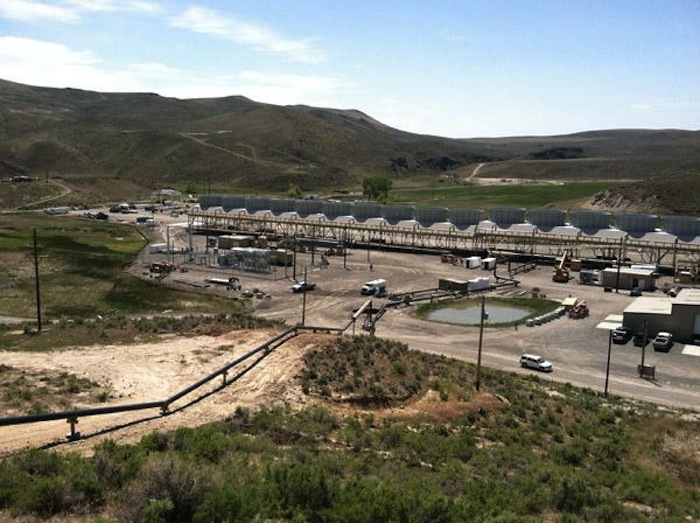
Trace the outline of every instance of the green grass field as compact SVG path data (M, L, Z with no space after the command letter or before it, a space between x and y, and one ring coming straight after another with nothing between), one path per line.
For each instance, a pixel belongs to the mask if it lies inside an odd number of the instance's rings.
M569 208L603 190L618 186L619 182L571 182L567 183L526 184L472 185L467 184L451 185L439 184L433 187L406 187L397 183L389 194L389 204L406 204L421 207L438 207L478 209L487 209L493 207L552 208Z
M0 315L29 318L37 318L37 300L33 240L33 232L36 231L39 280L39 294L43 319L80 318L100 315L159 312L165 309L190 312L239 312L242 305L223 298L186 292L160 285L155 281L141 279L124 272L147 242L135 227L125 225L105 224L73 218L47 216L35 213L0 215L0 287L3 291L0 300Z

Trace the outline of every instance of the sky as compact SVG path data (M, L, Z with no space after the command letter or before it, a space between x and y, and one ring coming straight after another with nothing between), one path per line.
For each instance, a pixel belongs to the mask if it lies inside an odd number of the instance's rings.
M0 79L37 86L73 88L105 92L149 92L175 98L202 98L241 95L258 102L359 110L385 124L409 132L459 138L553 135L614 128L700 130L700 0L192 0L0 0Z

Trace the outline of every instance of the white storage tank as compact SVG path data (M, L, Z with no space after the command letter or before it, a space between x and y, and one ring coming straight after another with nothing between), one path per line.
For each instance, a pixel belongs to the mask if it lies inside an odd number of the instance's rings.
M394 225L402 221L414 220L416 210L414 206L406 205L391 205L389 206L384 206L382 211L383 213L383 218L390 224Z

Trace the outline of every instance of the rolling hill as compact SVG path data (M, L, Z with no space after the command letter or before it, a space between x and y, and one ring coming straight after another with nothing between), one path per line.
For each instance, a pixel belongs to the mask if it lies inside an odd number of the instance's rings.
M620 192L597 198L599 206L655 193L655 207L681 213L700 209L698 202L671 206L664 196L678 191L665 188L669 184L684 191L700 174L700 132L672 130L621 130L595 131L564 136L460 139L408 133L382 124L360 111L317 108L306 106L278 106L256 102L242 96L202 99L174 99L150 93L108 93L30 86L0 80L0 175L25 174L40 178L57 177L80 186L107 179L138 185L145 191L171 184L195 192L205 186L223 191L284 193L292 184L304 191L326 191L358 186L363 176L382 173L396 179L452 173L457 177L467 176L481 162L480 177L573 180L621 180Z

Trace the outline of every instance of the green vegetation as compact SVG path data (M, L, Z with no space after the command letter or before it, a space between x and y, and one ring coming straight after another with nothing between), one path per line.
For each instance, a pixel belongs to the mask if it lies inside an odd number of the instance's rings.
M406 187L398 182L391 192L389 204L413 204L419 207L438 207L480 209L487 210L493 207L553 208L575 208L581 200L590 198L603 190L618 187L618 182L571 182L556 184L545 183L539 184L523 184L511 183L499 185L472 185L467 184L453 185L441 184L437 187L424 186L420 187Z
M135 227L125 225L103 224L71 218L55 218L33 213L26 214L0 215L0 287L3 291L3 298L0 302L0 315L36 318L36 281L34 275L33 243L32 234L36 229L39 263L40 293L43 319L80 318L117 314L159 312L167 309L175 311L239 313L245 305L221 297L202 295L177 290L132 276L124 271L134 260L137 254L146 244L146 240Z
M86 406L105 402L109 397L108 391L95 382L68 372L42 371L41 373L33 372L7 365L0 364L0 409L5 416L44 412L51 410L66 410L74 408L79 404Z
M97 340L102 344L125 344L137 342L155 341L162 334L175 334L180 336L217 335L240 329L255 329L279 326L277 322L252 316L242 311L229 314L158 316L150 318L132 318L122 315L112 315L103 318L77 319L64 319L43 327L42 332L47 336L27 336L32 324L26 324L23 329L17 330L14 325L0 325L0 350L27 351L49 351L69 347L90 345Z
M539 298L520 298L508 297L496 298L492 297L485 300L486 306L490 304L521 309L529 311L528 316L518 321L523 322L528 319L537 317L556 310L562 304L557 301ZM417 307L414 314L421 319L426 319L430 313L436 310L447 307L458 309L464 309L472 307L480 306L480 301L476 302L470 299L466 300L426 303ZM502 323L489 322L485 327L504 327Z
M251 410L233 406L230 419L197 428L182 428L170 433L153 432L134 445L121 445L109 440L96 446L91 458L36 449L0 460L0 507L5 519L64 515L102 521L216 522L223 521L373 522L377 521L602 522L690 521L700 518L700 461L696 451L700 436L696 421L685 421L671 413L613 398L605 401L595 392L494 371L484 372L480 393L473 392L473 366L447 358L414 353L389 341L345 338L310 355L304 373L315 371L314 383L324 383L329 395L309 390L310 405L297 412L282 403ZM414 381L420 372L421 391L430 390L420 401L389 400L388 404L402 409L351 411L339 405L345 402L345 378L335 366L337 361L349 366L353 356L361 360L365 377L377 361L376 386L386 390ZM394 360L395 371L384 373L387 358Z
M363 177L362 184L362 188L363 196L367 197L370 200L375 200L382 203L388 201L389 190L391 190L393 182L387 176L377 175Z

